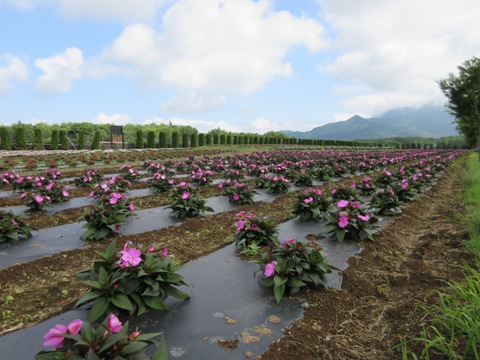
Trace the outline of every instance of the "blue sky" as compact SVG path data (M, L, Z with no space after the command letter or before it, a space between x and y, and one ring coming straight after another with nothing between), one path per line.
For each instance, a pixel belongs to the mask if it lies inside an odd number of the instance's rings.
M271 130L307 130L329 122L345 120L355 114L370 118L394 108L444 103L445 99L435 81L446 76L464 61L480 54L478 32L479 0L305 0L0 0L0 120L1 124L46 122L53 123L86 121L96 123L169 123L194 126L202 132L219 127L226 130L264 133Z

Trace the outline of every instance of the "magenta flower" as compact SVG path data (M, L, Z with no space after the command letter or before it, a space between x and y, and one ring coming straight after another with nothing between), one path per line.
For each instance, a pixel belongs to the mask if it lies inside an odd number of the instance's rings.
M346 207L349 203L347 200L339 200L341 201L337 202L337 207L342 208Z
M163 257L167 257L168 255L168 249L169 248L166 247L162 248L162 255Z
M307 204L308 204L314 200L312 199L314 198L310 197L306 199L304 199L304 203Z
M118 318L113 314L113 313L109 315L107 327L112 333L119 333L122 327L122 324Z
M290 244L294 244L296 240L295 238L293 238L286 240L282 241L280 245L283 246L285 246L290 243Z
M267 277L269 277L273 275L275 271L275 266L277 263L276 261L272 261L272 262L267 264L265 268L264 275Z
M41 203L45 200L44 199L42 196L38 195L35 196L35 200L37 203Z
M367 221L371 218L367 215L358 215L358 218L364 221Z
M253 231L257 231L258 229L258 225L256 224L252 224L252 229Z
M141 251L135 248L119 251L122 255L118 263L121 267L137 266L142 260L141 257Z
M60 349L63 345L64 339L63 335L67 333L67 327L63 325L58 324L53 328L48 331L44 336L46 340L43 344L43 346L49 347L50 346L55 346L56 349Z
M71 321L68 326L68 331L69 329L70 334L75 335L79 333L82 327L82 320L78 319L74 319L76 320Z
M18 223L13 219L12 218L11 223L13 226L17 226L18 228Z
M234 200L236 201L240 200L240 196L238 194L234 194L233 197Z
M349 222L349 216L345 214L340 214L340 218L339 219L338 224L340 228L346 228L348 226Z
M118 200L116 198L112 197L113 198L110 198L109 202L111 205L115 205L116 204Z
M237 232L240 232L244 227L244 221L241 220L237 222Z
M135 209L133 202L132 204L131 202L128 206L130 210L130 211L134 211Z
M184 192L182 195L182 199L185 200L189 198L190 194L189 192Z
M243 217L245 215L245 211L241 211L237 213L236 213L235 217Z
M360 204L356 202L350 202L350 204L351 206L356 208L360 208Z

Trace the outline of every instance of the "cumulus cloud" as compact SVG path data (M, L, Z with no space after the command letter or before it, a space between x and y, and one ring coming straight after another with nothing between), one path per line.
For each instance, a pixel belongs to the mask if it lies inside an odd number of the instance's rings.
M221 0L179 0L164 13L161 26L157 28L143 24L133 24L126 27L122 33L100 57L90 62L89 70L91 74L108 73L118 73L137 80L141 88L163 87L178 91L179 97L164 104L164 108L189 111L219 106L229 93L247 94L261 88L274 78L291 76L293 72L291 64L286 59L287 53L295 47L302 47L314 52L326 46L322 27L317 21L304 17L297 17L285 11L274 11L270 1L262 0L256 2L248 0L225 1Z
M321 6L324 19L332 29L336 37L332 42L338 54L334 60L319 67L324 71L339 79L351 82L352 86L365 86L358 96L347 99L343 104L347 111L372 115L395 107L416 106L431 102L441 103L445 100L435 81L446 76L465 60L478 55L478 40L477 33L480 4L477 0L460 0L453 5L449 0L425 0L420 2L413 0L401 0L361 2L354 0L317 0Z
M165 4L167 0L84 0L58 0L62 14L70 17L79 18L114 19L124 21L148 21L154 19L159 8Z
M8 54L0 55L0 96L8 94L11 88L11 83L16 80L21 81L26 81L28 77L28 71L27 67L22 60L18 57Z
M126 125L132 123L132 117L126 114L121 114L115 113L111 115L108 115L104 113L99 113L96 117L91 120L92 123L97 124L107 124L122 125Z
M64 53L43 59L37 59L34 65L45 73L40 76L35 85L37 92L42 95L47 97L58 93L70 91L73 81L82 78L82 70L83 58L82 51L76 48L68 48Z

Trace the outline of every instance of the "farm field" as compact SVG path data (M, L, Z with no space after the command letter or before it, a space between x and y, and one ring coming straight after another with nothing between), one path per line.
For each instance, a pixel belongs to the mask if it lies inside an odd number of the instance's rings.
M166 246L177 264L184 265L234 243L238 225L236 215L241 212L271 216L273 223L278 225L294 218L292 206L312 201L307 189L316 188L333 197L344 191L345 195L332 202L333 207L341 200L356 201L349 189L356 188L359 203L367 208L373 194L362 187L367 182L378 189L397 189L404 200L380 214L382 226L374 235L375 241L360 241L363 250L349 260L349 267L342 271L341 282L336 289L304 289L292 297L302 303L305 310L303 317L295 322L263 354L250 354L261 359L290 359L294 356L307 359L384 359L399 358L401 354L390 349L403 339L416 337L426 320L421 313L415 312L417 306L426 304L425 299L430 290L441 288L445 282L463 278L462 265L471 260L460 244L466 235L460 222L463 207L458 198L461 188L459 181L465 160L462 151L372 151L368 152L300 149L261 151L246 150L241 152L224 154L220 150L200 151L104 153L4 159L4 179L14 172L23 179L28 175L37 176L55 165L60 172L70 199L88 197L93 189L80 183L86 168L97 168L104 179L122 172L121 167L126 165L142 171L131 180L130 191L146 189L146 195L128 197L135 206L135 211L152 210L170 204L172 195L168 192L148 192L151 177L171 171L173 186L180 186L182 181L195 183L202 197L209 199L222 196L228 179L238 176L238 181L251 189L262 187L272 198L189 218L173 226L128 234L123 230L136 220L134 214L114 237L119 249L128 241L146 246L155 243ZM71 309L89 289L75 274L81 270L90 267L96 251L104 250L111 240L85 241L84 247L37 257L29 261L0 269L0 302L2 317L0 333L5 335L16 332ZM26 222L38 231L64 225L77 226L84 218L85 207L66 207L53 214L49 210L27 211ZM12 181L6 180L0 204L6 209L24 204L21 191L12 192ZM310 235L309 240L316 241L322 239L320 221L319 231ZM0 253L5 254L14 242L0 244ZM20 240L38 248L33 230L31 239ZM352 242L347 231L345 243ZM239 256L246 261L253 257ZM202 184L203 177L211 178ZM221 200L230 203L225 195Z

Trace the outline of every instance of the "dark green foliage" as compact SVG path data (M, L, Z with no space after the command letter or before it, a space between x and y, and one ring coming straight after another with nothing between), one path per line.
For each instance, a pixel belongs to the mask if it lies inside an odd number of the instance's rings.
M6 150L10 150L12 149L10 137L9 133L6 127L2 127L1 126L0 131L1 149Z
M33 146L35 150L39 150L43 149L42 140L42 132L40 128L35 128L34 131Z
M85 131L83 130L82 129L79 133L78 137L77 148L77 149L81 150L85 149Z
M144 148L143 131L141 130L137 130L136 135L136 148L138 149L142 149Z
M213 144L218 145L219 143L219 136L218 134L214 134L213 137Z
M100 131L95 131L94 137L90 147L91 150L95 150L100 148L100 140L101 136Z
M201 133L199 135L199 146L204 146L206 145L206 141L205 134Z
M153 131L148 131L147 136L147 148L155 148L155 132Z
M51 142L50 149L53 150L58 150L59 148L59 131L57 130L52 130L51 135Z
M178 148L179 146L179 133L175 131L173 132L172 133L172 147L174 148Z
M59 133L59 139L60 149L65 150L69 149L68 142L66 135L66 131L64 130L60 130Z
M182 147L185 148L189 147L188 134L184 133L182 135Z
M166 132L163 131L159 133L159 148L166 148L168 147L167 142L167 136Z
M25 132L25 128L23 126L19 126L15 128L15 134L14 132L15 137L15 141L17 150L23 150L27 149L26 138Z
M467 143L471 147L480 146L480 58L473 57L472 59L466 61L458 67L459 73L457 76L450 73L446 79L442 79L438 83L442 91L448 99L447 107L450 113L455 116L458 131L463 134Z
M197 135L196 133L192 133L190 137L190 145L193 149L194 148L198 146Z
M207 134L206 137L206 145L212 145L212 136L211 134Z

